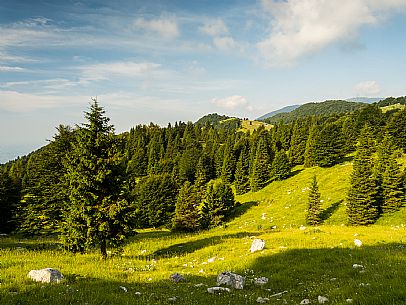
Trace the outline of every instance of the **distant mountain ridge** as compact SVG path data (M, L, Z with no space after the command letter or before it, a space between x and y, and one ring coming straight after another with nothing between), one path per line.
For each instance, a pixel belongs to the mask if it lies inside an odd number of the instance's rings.
M370 104L375 103L377 103L385 99L386 98L378 97L354 97L346 99L346 101L358 102Z
M288 113L292 111L301 106L302 105L297 104L295 105L290 105L274 111L268 113L256 119L257 120L264 120L268 118L272 117L280 113Z
M271 117L262 120L268 123L273 124L283 121L283 122L288 123L293 121L299 118L303 118L308 116L317 115L330 115L336 113L341 114L353 111L362 107L366 104L365 103L348 101L344 100L329 100L322 102L314 102L308 103L301 105L293 110L288 112L279 113Z

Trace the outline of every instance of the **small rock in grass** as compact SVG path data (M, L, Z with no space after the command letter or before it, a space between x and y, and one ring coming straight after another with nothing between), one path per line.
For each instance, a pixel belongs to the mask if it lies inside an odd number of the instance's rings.
M225 271L223 272L217 276L217 284L218 286L223 285L231 286L232 288L239 289L244 289L245 279L243 276L233 273L229 271Z
M207 287L207 292L212 294L217 293L224 292L228 292L232 291L228 288L222 287L209 287L208 289Z
M177 298L178 297L171 297L167 299L169 300L167 301L176 302Z
M251 254L252 253L254 252L263 250L265 246L265 241L261 239L254 239L252 242L250 249Z
M354 243L356 245L354 246L361 247L363 243L362 242L362 241L358 239L354 239Z
M213 263L215 261L216 257L211 257L213 258L210 258L206 261L209 263Z
M197 284L195 284L194 287L198 287L207 286L205 284L201 283Z
M259 278L255 278L254 280L254 284L261 286L267 284L269 280L269 279L265 277L261 277Z
M139 291L135 292L135 295L141 295L141 292L137 292Z
M127 288L123 286L119 286L120 290L121 288L126 294L128 291L128 289Z
M303 299L300 303L301 305L310 304L311 303L309 299Z
M321 304L325 304L324 303L328 302L328 298L324 296L320 296L319 294L318 298L318 302Z
M178 273L175 273L170 275L170 280L175 283L184 282L185 280L185 279L182 275Z
M352 303L353 301L353 300L349 298L347 299L346 300L347 303Z
M47 283L56 282L60 282L64 277L60 271L56 269L50 268L44 268L46 269L35 270L31 270L28 274L29 277L33 280L39 282Z
M301 225L299 229L302 231L306 230L306 226Z
M357 264L353 264L353 268L356 269L362 269L365 267L363 265Z
M269 299L269 298L258 297L256 301L258 303L264 304L265 303L270 300Z

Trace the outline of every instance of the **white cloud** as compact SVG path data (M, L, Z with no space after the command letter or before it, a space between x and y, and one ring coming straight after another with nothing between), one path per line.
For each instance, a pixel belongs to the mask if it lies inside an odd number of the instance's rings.
M228 34L229 31L223 20L219 19L215 19L217 20L213 20L205 22L204 25L199 28L200 31L205 34L211 36L215 37Z
M224 37L217 37L213 38L213 44L219 49L223 51L238 50L240 49L240 45L231 37L228 36Z
M176 20L173 18L168 18L163 17L156 19L146 20L142 18L137 19L134 23L134 26L138 29L144 30L145 31L159 34L162 37L168 39L173 39L179 36L180 32Z
M103 80L111 78L113 76L118 76L135 77L144 76L156 71L160 68L160 64L145 62L140 63L127 61L121 62L105 63L92 65L81 67L82 72L81 81Z
M231 96L220 99L214 98L212 101L212 103L219 107L229 110L244 109L251 111L253 109L252 108L246 98L242 96L236 95L232 96Z
M371 80L369 81L364 81L359 83L354 86L354 90L357 95L360 96L368 96L366 97L376 96L380 94L382 90L380 86L377 81Z
M24 68L23 68L16 66L0 66L0 72L21 72L28 71Z
M256 45L268 66L282 66L294 64L300 58L317 52L333 43L354 40L362 26L380 24L388 15L406 7L406 1L402 0L348 0L336 1L314 0L290 0L286 1L262 0L262 6L270 20L271 29L266 38Z

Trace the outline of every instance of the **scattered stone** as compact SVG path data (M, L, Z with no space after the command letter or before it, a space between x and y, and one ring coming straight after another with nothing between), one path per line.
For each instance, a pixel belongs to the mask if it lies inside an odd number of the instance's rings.
M260 251L264 249L265 245L265 241L261 239L254 239L252 242L250 250L251 253L258 251Z
M261 277L259 278L255 278L254 280L254 284L261 286L267 284L269 280L269 279L265 277Z
M331 278L330 281L336 281L338 279L336 278Z
M319 304L323 304L327 302L328 302L328 298L323 296L320 296L319 294L318 299Z
M217 276L217 284L218 286L223 285L231 286L232 288L239 289L243 289L245 283L245 279L243 276L233 273L229 271L224 271L226 272L223 272Z
M258 303L264 304L265 303L269 301L269 298L258 297L256 301Z
M348 303L352 303L354 301L351 299L346 299L347 304Z
M177 298L178 297L171 297L167 299L169 300L167 301L176 302Z
M277 297L281 296L289 291L282 291L284 292L277 293L270 296L271 297Z
M306 230L306 226L301 225L299 229L302 231Z
M210 258L206 261L209 263L213 263L215 261L216 257L211 257L213 258Z
M194 287L197 287L208 286L202 283L198 283L200 284L195 284Z
M217 293L225 292L229 292L232 291L228 288L222 287L209 287L208 289L207 287L207 292L212 294Z
M262 213L261 219L264 220L266 220L266 213Z
M175 283L184 282L185 280L185 279L182 275L178 273L175 273L170 275L170 280Z
M310 304L311 303L309 299L303 299L300 303L301 305Z
M39 282L48 283L55 282L59 282L64 278L62 274L59 270L51 268L44 268L46 269L35 270L31 270L28 274L29 277L33 280Z
M270 227L272 228L270 229L276 229L278 227L275 225Z
M363 243L362 242L362 241L358 239L354 239L354 243L357 247L361 247Z
M128 291L128 289L127 288L123 286L119 286L120 290L121 288L126 294Z
M137 292L139 291L135 292L135 295L141 295L141 292Z
M353 264L353 268L356 269L362 269L365 267L363 265L357 264Z

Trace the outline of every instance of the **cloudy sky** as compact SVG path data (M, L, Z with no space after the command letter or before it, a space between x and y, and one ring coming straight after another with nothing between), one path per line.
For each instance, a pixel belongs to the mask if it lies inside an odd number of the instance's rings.
M56 126L62 123L71 125L83 123L83 111L87 110L91 97L97 97L119 133L137 124L154 122L165 126L168 122L195 120L205 114L215 112L236 116L254 118L287 105L338 98L360 96L377 97L405 95L406 47L406 0L264 0L260 1L158 0L141 1L121 0L110 1L104 0L0 0L0 163L41 146L54 135Z

